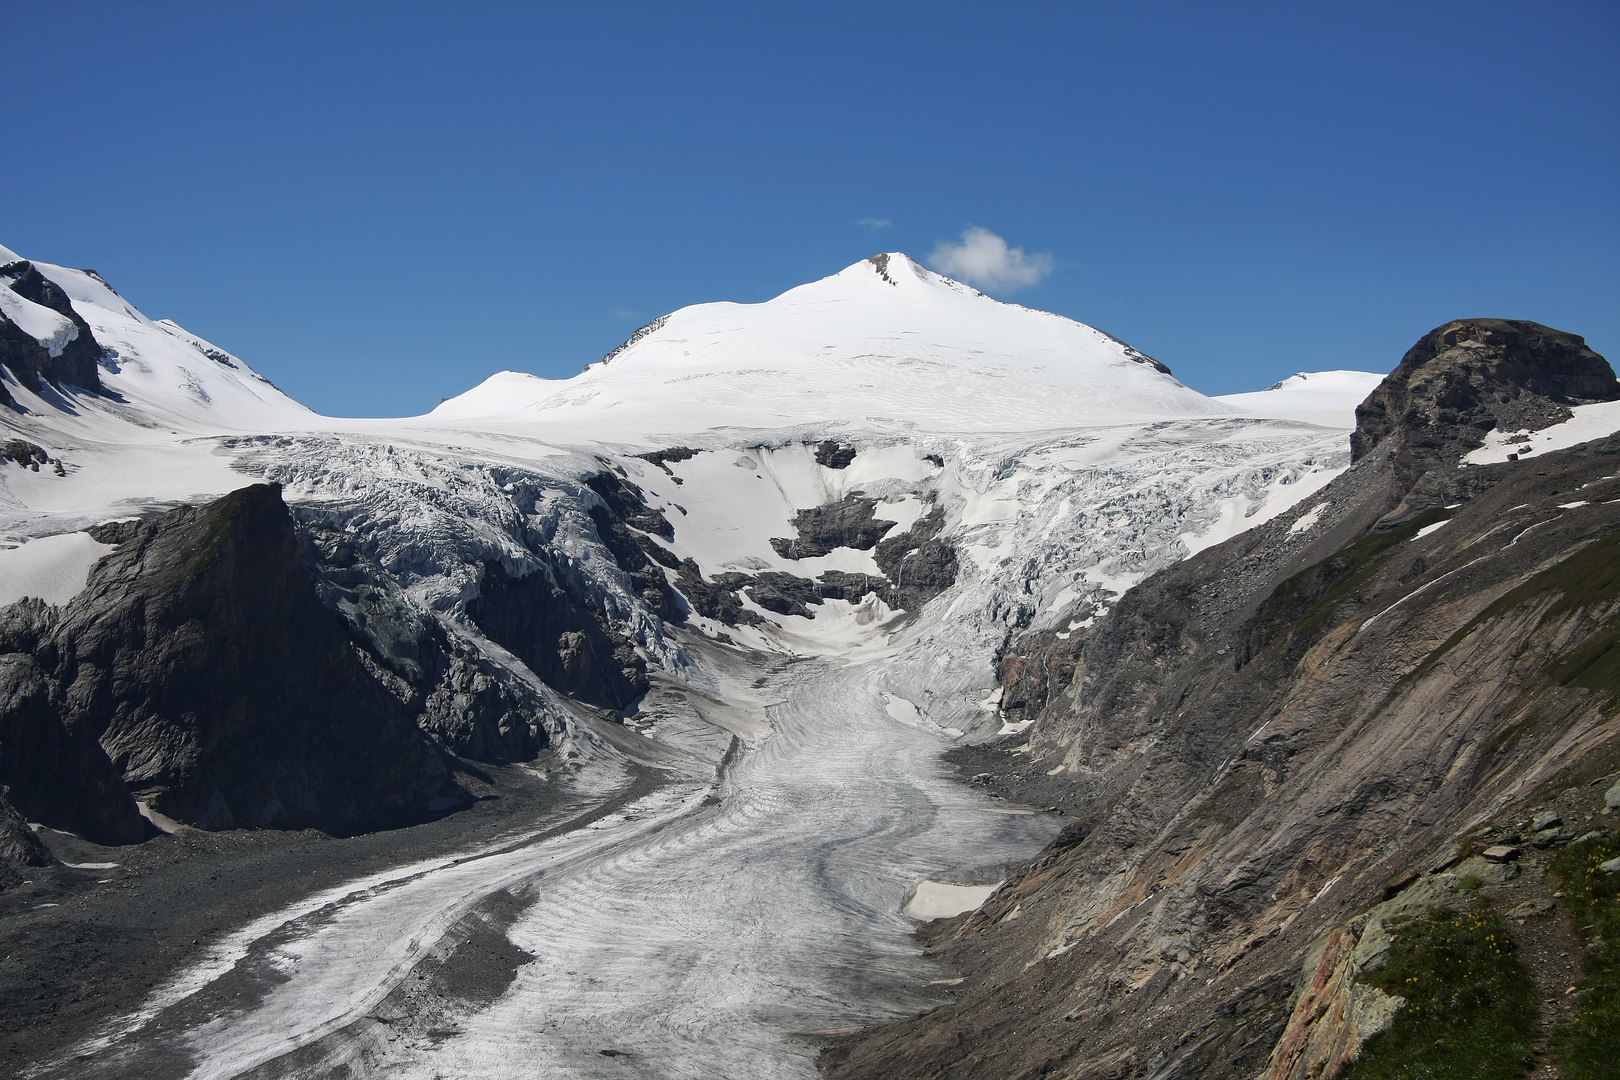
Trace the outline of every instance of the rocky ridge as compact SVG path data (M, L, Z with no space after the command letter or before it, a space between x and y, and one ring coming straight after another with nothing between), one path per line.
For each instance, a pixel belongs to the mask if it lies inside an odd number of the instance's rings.
M44 392L48 385L54 387L71 386L97 393L102 389L98 366L103 356L103 350L89 325L75 309L65 292L25 259L0 266L0 286L26 301L64 317L71 325L68 339L48 348L0 309L0 363L17 382L37 394ZM0 405L15 406L10 392L0 382Z

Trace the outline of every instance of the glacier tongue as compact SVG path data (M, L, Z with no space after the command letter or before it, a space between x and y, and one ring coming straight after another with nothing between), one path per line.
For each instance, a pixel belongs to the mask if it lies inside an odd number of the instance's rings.
M124 399L79 397L68 412L34 399L5 426L64 458L68 475L0 472L0 527L14 543L272 479L303 522L339 533L385 571L421 612L556 703L568 726L554 752L558 778L593 799L631 800L586 832L517 838L457 862L405 869L396 888L369 884L333 901L330 919L296 911L244 930L237 961L201 961L157 993L167 996L104 1032L95 1068L131 1071L178 1049L199 1075L232 1076L302 1047L330 1064L385 1061L402 1076L445 1068L491 1076L545 1062L570 1076L619 1075L626 1060L646 1075L814 1076L810 1050L793 1033L890 1017L926 1005L916 988L930 975L900 908L921 879L987 883L1045 842L1057 823L1044 815L998 815L987 796L947 781L937 755L955 739L997 734L995 657L1012 632L1080 626L1144 576L1300 503L1350 463L1345 429L1317 426L1319 398L1237 408L1187 389L1149 358L1084 324L992 300L890 253L757 305L710 304L675 312L606 361L562 382L505 372L421 418L341 421L308 413L231 355L171 324L142 317L92 274L43 265L110 350L104 381ZM468 615L494 566L513 581L540 574L591 602L653 670L652 688L624 727L576 711ZM406 979L466 918L491 918L500 896L522 900L500 932L534 955L498 998L429 1015ZM792 544L810 511L863 504L889 528L875 544L840 542L808 556ZM955 578L923 605L897 606L907 560L934 541L950 549ZM735 616L671 625L649 573L693 600L693 583L735 594ZM421 1021L420 1039L391 1042L368 1013L386 1001ZM617 539L607 532L603 476L640 494ZM221 990L231 965L262 991L254 1008L234 1005ZM658 790L630 799L630 775L650 763ZM626 567L624 537L648 554L653 569ZM866 593L829 598L827 582ZM881 547L914 535L916 551Z

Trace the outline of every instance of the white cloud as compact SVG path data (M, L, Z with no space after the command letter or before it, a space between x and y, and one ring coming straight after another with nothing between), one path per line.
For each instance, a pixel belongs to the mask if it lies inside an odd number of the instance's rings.
M1011 291L1034 284L1052 272L1055 264L1052 255L1045 253L1026 254L1022 248L1009 248L1005 240L987 229L975 226L964 230L960 244L939 243L929 257L930 264L939 272L989 291Z
M857 223L858 225L876 230L887 229L893 224L890 219L867 217L860 219Z

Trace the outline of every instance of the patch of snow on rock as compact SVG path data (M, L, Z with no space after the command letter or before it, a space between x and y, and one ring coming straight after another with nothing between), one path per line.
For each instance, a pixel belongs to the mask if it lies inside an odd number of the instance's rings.
M1596 439L1603 438L1620 430L1620 401L1573 406L1571 419L1536 432L1494 430L1486 434L1484 444L1463 457L1460 466L1490 464L1508 461L1513 454L1523 456L1567 448Z

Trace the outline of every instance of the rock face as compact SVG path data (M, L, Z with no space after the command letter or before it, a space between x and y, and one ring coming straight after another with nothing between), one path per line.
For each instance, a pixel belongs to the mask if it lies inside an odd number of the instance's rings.
M549 745L553 719L545 705L526 687L498 670L466 643L447 634L440 624L409 601L396 581L362 551L350 537L317 521L303 523L298 532L307 568L314 577L318 597L344 621L362 661L441 747L456 755L490 763L530 760Z
M6 672L7 713L28 731L54 734L53 719L70 738L57 740L57 759L81 776L80 788L101 778L84 746L98 744L124 782L102 799L101 816L121 824L131 791L171 818L206 828L307 826L348 833L422 818L436 801L464 800L445 755L419 730L406 706L355 646L341 619L321 602L278 487L256 484L210 504L100 528L98 538L119 546L93 569L85 589L58 613L47 610L31 630L10 635ZM93 835L81 818L93 808L57 809L74 788L25 765L38 755L24 752L20 774L5 777L20 808L45 807L45 822Z
M906 533L886 538L877 545L874 558L891 584L889 594L884 597L891 607L914 611L955 583L958 567L957 557L953 546L940 536L944 523L943 511L936 507L920 517Z
M1390 1010L1353 980L1364 961L1368 912L1424 876L1484 821L1532 807L1535 792L1581 784L1620 768L1620 740L1611 719L1620 702L1620 436L1526 462L1459 470L1456 456L1477 442L1471 416L1554 417L1570 403L1612 394L1613 373L1596 372L1578 338L1526 324L1470 320L1431 333L1363 408L1356 464L1306 506L1147 579L1084 632L1031 634L1010 644L1002 663L1007 718L1033 721L988 779L1025 802L1060 805L1077 822L976 912L933 930L935 947L969 976L967 996L917 1019L877 1028L828 1052L832 1077L1174 1076L1300 1078L1332 1075ZM978 772L986 753L965 749L962 762Z
M1606 361L1586 346L1582 338L1531 322L1473 318L1445 324L1424 337L1404 356L1400 364L1357 410L1357 427L1352 436L1352 455L1357 461L1391 438L1412 475L1456 458L1480 445L1487 430L1537 430L1570 418L1569 405L1620 399L1620 383Z
M877 593L891 608L914 611L955 583L958 566L954 547L939 536L944 526L944 513L937 505L924 514L905 533L889 536L897 523L875 517L877 500L853 492L836 502L800 511L794 519L796 538L772 538L772 547L781 557L794 560L821 557L840 547L871 551L884 577L835 571L823 573L820 585L784 574L767 574L749 591L764 608L786 614L809 614L802 606L833 598L855 601L867 593ZM791 595L792 599L777 600L777 607L758 598L762 589L774 599ZM788 581L804 582L792 593Z
M835 440L825 440L816 444L814 458L817 463L830 469L839 470L847 468L857 456L857 447Z
M794 521L796 536L792 538L772 538L771 547L783 558L797 560L824 556L836 548L845 547L857 550L871 550L895 526L896 522L877 519L875 515L876 500L853 492L839 501L798 511Z
M10 802L25 816L104 844L135 843L153 834L117 771L88 728L63 723L61 689L29 653L8 650L37 641L41 627L49 625L49 610L37 600L10 608L0 635L0 673L0 786L6 789Z
M15 886L29 869L44 867L54 864L56 860L23 818L6 798L0 793L0 890Z
M10 370L17 381L36 393L42 392L45 383L74 386L94 392L100 392L99 365L103 352L90 327L76 311L61 288L46 278L30 263L25 260L0 267L0 276L11 279L7 286L15 294L58 313L73 322L78 332L56 356L2 314L0 318L0 363ZM0 385L0 404L10 404L10 395Z
M647 690L645 663L626 639L611 636L573 597L542 572L514 579L496 562L486 565L479 597L468 603L468 616L493 640L508 648L549 685L597 706L618 709L628 704Z

